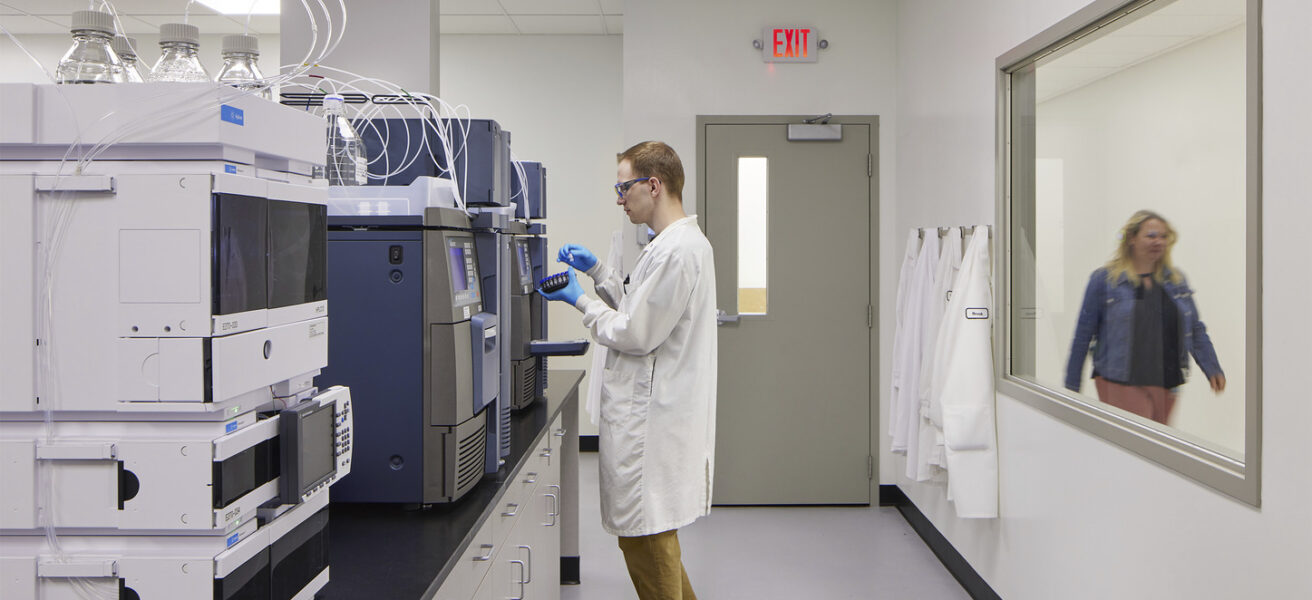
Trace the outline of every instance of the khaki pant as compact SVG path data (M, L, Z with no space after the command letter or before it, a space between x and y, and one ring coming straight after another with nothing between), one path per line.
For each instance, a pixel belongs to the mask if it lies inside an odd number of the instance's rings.
M619 546L623 552L628 570L640 600L696 600L696 596L691 587L689 579L681 561L681 553L676 529L652 535L618 538Z
M1095 377L1095 384L1100 401L1140 416L1151 419L1162 424L1168 424L1176 399L1176 394L1166 388L1158 386L1130 386L1108 381L1101 377Z

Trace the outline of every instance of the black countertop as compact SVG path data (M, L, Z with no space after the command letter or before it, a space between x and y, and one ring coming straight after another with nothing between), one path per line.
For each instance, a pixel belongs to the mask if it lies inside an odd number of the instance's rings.
M514 480L524 461L547 433L548 425L567 402L577 402L579 384L584 371L551 371L544 399L521 411L512 413L511 451L505 463L495 475L489 475L458 502L411 509L395 504L331 503L329 511L330 581L317 597L339 599L385 598L391 600L422 599L436 591L453 567L452 558L462 555L479 526L490 516L504 492L506 483Z

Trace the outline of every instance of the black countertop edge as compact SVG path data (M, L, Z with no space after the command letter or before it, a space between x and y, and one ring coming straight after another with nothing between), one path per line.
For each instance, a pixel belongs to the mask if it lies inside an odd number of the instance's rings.
M393 504L335 503L330 506L330 561L332 577L321 598L387 597L392 598L431 598L435 595L473 541L477 531L497 510L510 482L515 481L534 449L549 432L549 425L569 401L577 401L578 386L584 374L581 370L552 370L544 399L519 412L512 413L511 450L506 462L496 474L489 474L459 501L410 511Z

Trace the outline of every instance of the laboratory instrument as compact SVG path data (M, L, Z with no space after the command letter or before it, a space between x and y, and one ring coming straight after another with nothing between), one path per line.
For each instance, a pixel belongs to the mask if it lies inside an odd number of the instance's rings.
M333 489L334 497L341 501L428 504L456 501L476 485L487 470L496 471L497 454L486 449L499 447L500 413L497 406L501 339L496 316L486 311L470 217L456 207L451 181L420 177L409 186L330 187L328 282L332 289L333 327L329 333L329 365L317 379L319 385L350 385L356 398L353 474Z
M76 600L84 598L136 598L142 600L170 600L180 598L203 600L311 598L329 582L328 493L319 493L307 502L268 513L269 519L250 519L227 535L207 536L60 535L58 551L46 536L0 536L0 572L5 574L5 600Z

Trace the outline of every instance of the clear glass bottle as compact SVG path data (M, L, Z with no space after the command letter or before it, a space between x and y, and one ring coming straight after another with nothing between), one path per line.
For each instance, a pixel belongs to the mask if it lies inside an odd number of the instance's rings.
M149 82L211 82L211 78L198 58L199 38L199 31L197 27L188 24L174 23L167 23L160 26L160 39L161 55L149 74Z
M327 134L328 145L325 172L329 185L341 186L362 185L367 184L367 159L363 142L351 124L349 119L344 116L344 98L336 93L324 96L323 104L328 123Z
M222 55L224 63L216 78L217 82L248 90L258 90L261 97L272 100L272 92L268 87L258 66L259 51L258 38L250 35L229 35L222 38Z
M114 33L113 18L111 14L99 11L73 11L71 30L73 37L73 44L60 61L56 70L56 81L61 84L80 83L118 83L123 81L122 65L119 58L111 47L111 40Z
M139 83L144 81L139 68L139 62L136 54L137 42L135 38L130 38L120 35L113 37L111 46L120 59L122 65L123 81L130 83Z

